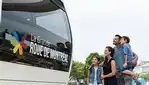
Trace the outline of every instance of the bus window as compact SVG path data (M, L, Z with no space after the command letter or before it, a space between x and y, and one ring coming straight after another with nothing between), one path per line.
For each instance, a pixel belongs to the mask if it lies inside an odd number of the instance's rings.
M9 62L32 66L58 70L68 72L70 64L71 56L72 43L71 34L70 28L67 16L65 11L60 8L59 7L52 4L46 3L42 3L38 4L39 1L28 4L26 3L28 2L11 3L10 4L8 0L3 0L2 9L2 16L0 28L0 60ZM16 0L11 0L14 1Z

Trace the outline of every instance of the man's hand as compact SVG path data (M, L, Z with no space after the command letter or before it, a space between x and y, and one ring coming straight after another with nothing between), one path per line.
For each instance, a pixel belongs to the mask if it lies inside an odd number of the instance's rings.
M125 63L124 62L123 67L127 67L127 63Z

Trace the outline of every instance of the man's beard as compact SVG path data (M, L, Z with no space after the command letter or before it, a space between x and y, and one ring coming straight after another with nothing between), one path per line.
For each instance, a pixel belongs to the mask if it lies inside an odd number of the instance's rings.
M113 42L113 45L116 45L114 46L119 45L119 43Z

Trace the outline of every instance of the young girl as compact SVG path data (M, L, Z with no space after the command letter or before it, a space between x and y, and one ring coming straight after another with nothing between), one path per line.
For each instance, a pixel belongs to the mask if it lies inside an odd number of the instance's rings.
M96 56L93 56L92 61L92 65L89 70L88 73L88 83L87 81L88 85L104 85L102 81L101 80L102 67L100 65L99 67L100 60L101 59Z

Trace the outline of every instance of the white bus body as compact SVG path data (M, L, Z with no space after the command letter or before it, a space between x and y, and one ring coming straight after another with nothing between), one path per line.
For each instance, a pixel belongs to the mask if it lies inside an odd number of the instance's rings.
M0 19L1 23L0 28L0 85L66 85L68 79L71 66L72 52L72 38L71 31L67 15L62 1L60 0L2 0L0 3L1 10L0 13Z

